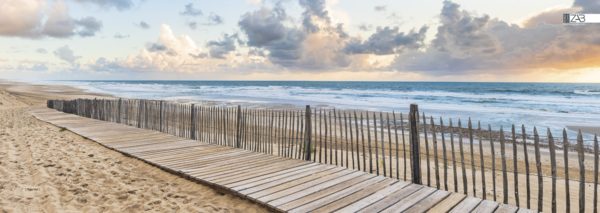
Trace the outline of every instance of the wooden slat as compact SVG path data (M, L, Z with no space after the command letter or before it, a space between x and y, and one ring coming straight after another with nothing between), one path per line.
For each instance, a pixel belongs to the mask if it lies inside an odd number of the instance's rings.
M360 126L355 115L355 129L349 128L350 133L356 132L356 144L342 144L339 137L348 137L346 126L346 113L329 112L325 117L327 136L322 144L325 152L324 160L330 163L336 162L345 167L360 167L360 146L373 139L374 144L363 146L363 170L367 170L366 163L367 149L376 151L372 157L383 156L376 161L389 159L380 171L378 167L379 163L371 164L370 171L379 170L385 177L339 167L269 155L255 152L270 153L274 147L279 154L293 158L300 158L304 156L303 140L304 122L297 111L285 112L283 122L292 129L282 129L264 130L265 126L273 125L263 111L248 110L240 116L239 142L243 149L228 147L234 143L229 135L229 111L221 107L195 107L151 101L131 102L138 105L126 105L131 101L125 101L124 109L132 109L125 118L115 118L115 102L98 101L106 112L96 114L92 117L138 125L145 129L70 115L50 110L35 109L31 111L36 117L89 138L103 145L169 171L241 194L252 200L278 211L302 212L360 211L364 212L383 211L393 211L422 212L431 209L474 209L473 203L479 199L464 201L465 196L393 179L392 159L392 137L391 122L380 113L377 127L373 133L378 135L372 138L367 130L367 142ZM282 135L283 140L270 142L273 137L271 132ZM436 187L442 187L436 162ZM195 137L212 143L185 139L181 137ZM438 140L434 139L434 157L438 157L436 152ZM158 132L152 129L165 131L180 137ZM337 156L334 150L342 151L342 156ZM189 117L193 115L198 118L197 122ZM395 179L400 177L397 167ZM386 121L389 129L385 134ZM435 134L435 125L430 130ZM386 144L390 149L386 154ZM396 161L399 156L396 150ZM317 144L315 139L315 154ZM316 161L316 154L312 160Z

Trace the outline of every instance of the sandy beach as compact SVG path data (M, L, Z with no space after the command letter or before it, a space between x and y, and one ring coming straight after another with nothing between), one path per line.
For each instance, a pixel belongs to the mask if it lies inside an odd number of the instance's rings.
M94 97L101 94L90 94L70 87L33 85L5 82L0 82L0 176L0 209L4 212L139 212L143 211L160 212L266 212L267 210L251 202L213 189L166 172L137 160L125 156L72 133L35 119L26 112L30 107L44 105L47 98L63 98Z

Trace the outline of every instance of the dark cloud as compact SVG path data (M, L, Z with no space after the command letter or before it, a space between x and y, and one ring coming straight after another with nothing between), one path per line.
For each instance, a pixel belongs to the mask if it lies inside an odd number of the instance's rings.
M359 30L364 31L370 31L373 27L372 25L368 24L360 24L358 27Z
M300 58L300 52L301 44L305 37L305 33L298 29L285 26L283 22L287 20L287 16L282 7L277 7L273 9L269 9L263 8L253 12L246 13L238 23L241 29L245 34L248 39L247 44L252 47L257 47L264 48L270 52L269 57L274 63L281 64L285 66L291 64L296 60Z
M387 10L387 6L383 5L377 5L379 6L375 6L374 9L376 11L380 12L385 11Z
M331 22L328 13L325 9L325 0L299 0L300 5L305 9L303 16L303 24L304 28L310 32L315 32L319 30L319 26L315 23L313 17L316 17L328 24Z
M361 41L357 39L354 39L345 46L345 51L350 54L370 54L383 55L394 54L403 49L416 49L423 46L423 41L425 38L425 34L427 31L427 27L423 27L417 31L412 30L409 33L399 32L398 27L379 27L374 34L372 34L366 41Z
M189 3L185 5L184 10L179 14L186 16L199 16L203 15L203 12L199 9L194 8L194 7L193 3Z
M93 17L86 17L79 20L76 20L75 23L79 28L77 31L77 34L82 37L87 37L94 36L97 32L101 30L102 26L102 22L98 20Z
M600 13L600 1L596 0L575 0L573 6L582 8L582 13Z
M231 34L233 35L224 34L222 40L216 41L210 41L206 44L209 49L210 56L214 58L225 58L225 56L231 52L236 50L236 44L239 40L238 34Z
M88 3L95 4L101 7L108 8L115 8L118 10L123 10L130 9L134 4L132 0L75 0L75 1L83 3Z
M208 16L208 20L207 25L218 25L223 23L224 22L223 18L219 15L213 13Z
M600 26L589 25L581 26L576 26L560 24L545 24L529 22L523 27L492 18L486 15L477 16L460 9L459 5L449 1L445 1L440 16L441 22L437 33L430 46L424 51L412 51L398 55L392 68L400 70L425 71L430 73L443 74L457 74L482 70L488 70L501 71L534 68L559 69L574 69L584 67L600 66L600 40ZM530 20L543 20L538 17L534 17Z
M150 27L150 25L144 21L141 21L141 22L134 24L137 26L143 29L149 29Z
M57 49L53 52L55 56L56 56L62 60L63 60L71 64L73 64L80 58L82 58L80 56L76 56L73 51L72 51L68 45L66 45Z
M148 45L146 49L151 52L160 52L168 50L166 49L168 48L164 45L159 43L152 43Z

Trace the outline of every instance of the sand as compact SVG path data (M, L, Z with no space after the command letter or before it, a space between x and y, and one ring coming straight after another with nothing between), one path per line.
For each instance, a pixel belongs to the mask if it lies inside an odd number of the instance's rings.
M37 120L26 112L30 107L45 104L46 98L67 98L96 96L72 88L56 86L37 86L2 82L0 86L0 178L0 209L4 212L137 212L145 211L160 212L182 211L187 212L266 212L267 210L251 202L174 175L96 144L75 134Z

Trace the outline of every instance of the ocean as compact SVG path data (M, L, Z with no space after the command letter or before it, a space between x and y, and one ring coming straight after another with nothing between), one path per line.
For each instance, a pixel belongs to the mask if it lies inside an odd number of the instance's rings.
M367 82L301 81L54 81L45 83L58 84L74 86L88 91L104 93L127 98L159 99L170 100L205 100L235 103L263 104L324 105L347 109L360 109L378 111L394 111L407 112L410 103L417 103L421 111L439 120L440 116L446 119L462 119L464 125L469 117L485 126L489 124L494 128L504 127L509 130L511 124L524 125L529 128L536 126L542 130L549 127L555 135L568 126L600 126L600 84L552 83L492 83L458 82Z

